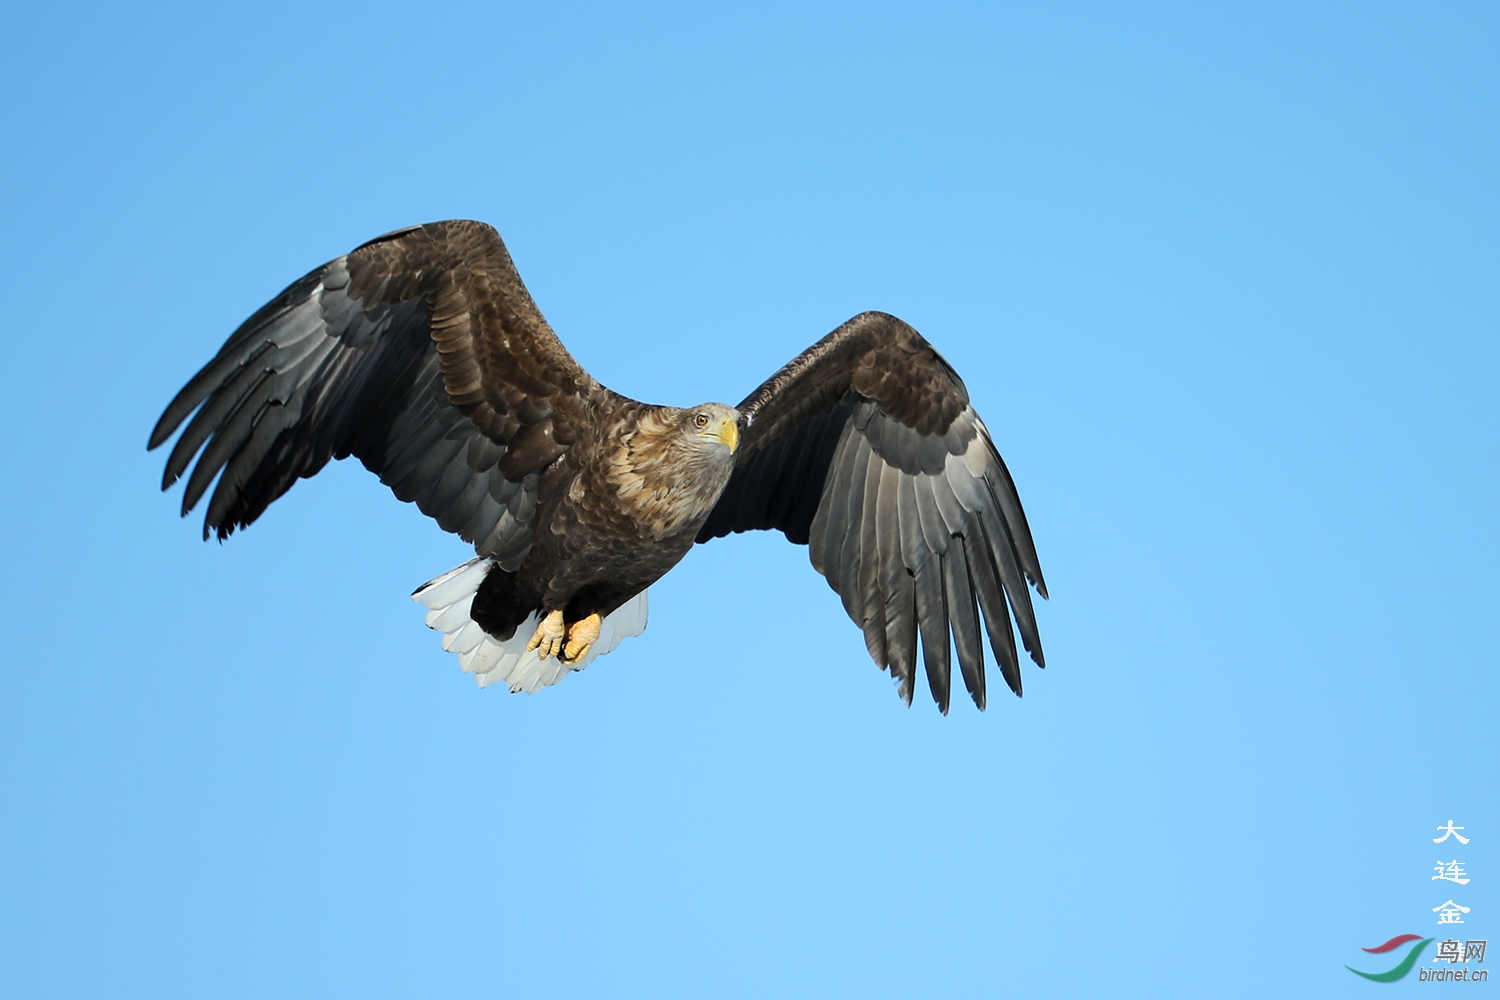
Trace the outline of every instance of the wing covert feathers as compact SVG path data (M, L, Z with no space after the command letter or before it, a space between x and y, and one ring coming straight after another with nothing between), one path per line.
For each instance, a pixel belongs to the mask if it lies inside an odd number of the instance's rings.
M777 372L738 407L747 417L734 475L697 540L758 528L782 530L792 542L807 543L812 564L840 596L851 619L861 627L872 659L895 678L899 694L910 703L915 685L918 637L928 688L943 713L949 708L954 656L964 685L977 707L985 708L984 636L1008 687L1019 696L1022 688L1012 617L1023 646L1040 667L1045 663L1027 582L1045 598L1047 589L1016 488L959 376L913 328L886 314L867 313L852 319Z

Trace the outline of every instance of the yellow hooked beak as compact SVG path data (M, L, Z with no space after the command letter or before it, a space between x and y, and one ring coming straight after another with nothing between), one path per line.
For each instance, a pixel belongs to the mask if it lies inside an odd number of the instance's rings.
M718 429L712 436L722 443L729 449L730 453L734 454L738 446L740 437L737 419L723 418Z

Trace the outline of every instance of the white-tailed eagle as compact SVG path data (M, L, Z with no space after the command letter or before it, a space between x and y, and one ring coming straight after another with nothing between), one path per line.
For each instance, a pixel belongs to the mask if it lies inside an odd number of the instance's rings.
M479 682L532 692L585 665L646 625L646 590L697 543L747 529L775 529L802 545L862 630L870 655L911 702L919 641L931 694L945 713L950 697L950 639L966 689L982 710L986 699L982 626L1006 683L1019 696L1022 682L1010 615L1032 660L1044 665L1028 583L1047 596L1038 558L1015 486L957 374L914 328L876 311L855 316L785 366L734 408L713 402L681 409L637 402L600 385L567 352L530 297L495 229L479 222L447 221L394 231L308 273L248 319L168 406L149 438L154 450L188 421L165 466L164 490L192 466L181 505L185 516L212 487L203 531L221 538L251 523L299 478L312 476L332 458L356 457L396 493L475 546L477 558L424 585L412 596L428 608L427 621Z

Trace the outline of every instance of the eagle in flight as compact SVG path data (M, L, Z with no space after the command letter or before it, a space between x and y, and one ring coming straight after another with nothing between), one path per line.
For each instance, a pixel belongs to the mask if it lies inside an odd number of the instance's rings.
M397 230L311 271L246 320L169 404L149 438L154 450L188 421L165 463L164 491L192 466L181 504L185 516L214 484L203 531L222 539L255 521L276 498L335 458L356 457L397 494L473 545L478 556L415 591L442 643L479 682L533 693L645 629L647 589L697 544L734 532L773 528L809 548L813 566L839 595L877 665L890 672L908 705L916 682L918 636L929 689L942 712L949 710L952 649L965 686L979 709L987 702L980 618L1004 680L1018 696L1023 688L1010 614L1033 661L1045 664L1027 581L1045 598L1045 583L1016 488L958 375L916 330L894 317L874 311L855 316L786 365L735 407L713 402L682 408L641 403L601 386L568 353L531 298L495 228L474 221L446 221Z

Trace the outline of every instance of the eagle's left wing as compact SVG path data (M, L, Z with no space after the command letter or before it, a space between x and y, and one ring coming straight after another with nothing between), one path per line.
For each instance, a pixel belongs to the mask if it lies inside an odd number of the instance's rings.
M207 365L177 394L151 433L148 448L162 445L187 421L166 463L162 484L165 490L193 465L181 506L185 516L215 483L205 516L204 535L222 538L254 521L298 480L314 475L332 458L357 457L396 493L510 571L529 553L539 474L591 429L598 408L613 398L567 352L529 295L497 231L481 222L452 220L405 228L378 238L306 274L242 324Z
M930 689L943 713L950 703L950 633L966 687L981 710L985 704L984 656L980 631L981 615L1002 674L1014 693L1021 694L1021 676L1006 598L1027 651L1040 667L1044 660L1026 580L1047 596L1037 555L1015 486L957 374L914 329L893 316L867 312L847 322L787 365L738 406L746 419L733 477L699 534L698 542L747 529L779 529L794 543L809 544L812 564L841 596L848 615L862 628L871 657L897 679L901 696L911 702L918 633Z

